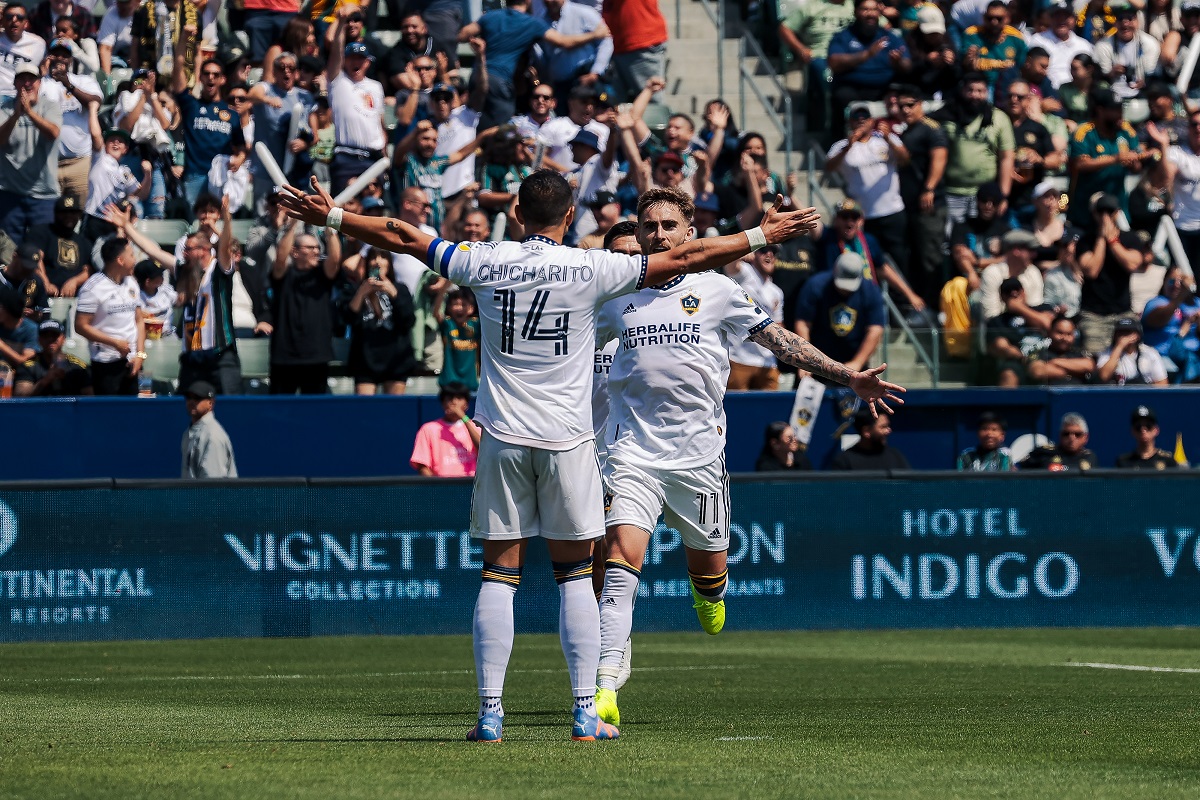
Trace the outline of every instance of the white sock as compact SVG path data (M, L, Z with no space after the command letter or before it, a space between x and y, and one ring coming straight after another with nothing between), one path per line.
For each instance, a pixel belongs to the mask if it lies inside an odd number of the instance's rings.
M495 714L503 718L504 713L500 697L481 697L479 716L482 719L485 714Z
M600 653L597 685L601 688L615 690L626 643L630 639L634 606L640 574L621 562L610 561L606 564L605 581L600 604Z
M474 613L473 632L473 645L479 694L480 698L501 698L506 671L511 654L514 637L514 619L513 604L517 586L485 580L481 586Z
M599 612L591 586L589 570L588 579L567 580L559 584L560 600L560 638L572 685L572 693L577 700L594 696L600 644L599 627Z

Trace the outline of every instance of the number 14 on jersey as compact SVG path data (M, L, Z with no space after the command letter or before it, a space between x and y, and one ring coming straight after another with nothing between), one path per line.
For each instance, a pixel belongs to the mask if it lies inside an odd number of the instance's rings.
M569 312L564 312L559 316L547 321L547 327L543 327L543 315L551 294L550 290L537 290L533 295L532 303L526 312L520 331L520 337L527 341L554 341L554 355L566 355L568 347L568 332ZM493 298L499 305L501 313L501 353L513 354L516 334L517 300L517 291L510 289L496 289Z

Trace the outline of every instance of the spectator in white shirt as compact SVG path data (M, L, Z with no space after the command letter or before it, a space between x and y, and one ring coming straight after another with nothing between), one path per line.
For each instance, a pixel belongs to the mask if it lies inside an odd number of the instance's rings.
M747 260L728 266L724 270L772 320L783 320L784 292L772 281L778 249L778 245L768 245L749 255ZM774 391L779 388L779 372L774 353L752 341L747 340L729 351L730 374L727 389L731 391L755 390Z
M102 19L97 36L98 50L101 69L107 74L112 72L114 61L120 66L125 66L132 43L132 22L139 4L133 0L116 0L115 6L108 8Z
M1186 143L1171 144L1169 132L1150 121L1144 129L1164 155L1163 166L1167 169L1173 198L1172 216L1185 252L1194 269L1200 264L1200 111L1192 111L1188 117Z
M1103 40L1096 45L1095 58L1099 70L1110 83L1113 92L1123 99L1135 98L1146 86L1147 78L1159 73L1160 44L1153 36L1139 29L1139 12L1126 0L1114 0L1108 5L1116 17L1116 29L1114 35Z
M1064 1L1051 6L1049 10L1051 25L1047 30L1029 37L1030 47L1040 47L1046 50L1050 57L1050 63L1048 76L1056 89L1071 80L1070 64L1073 59L1082 52L1094 56L1094 50L1091 44L1074 32L1075 16L1072 6Z
M1123 318L1115 322L1111 346L1100 354L1097 360L1096 381L1100 383L1114 383L1118 385L1150 385L1165 386L1168 382L1166 368L1161 356L1155 349L1142 342L1142 324L1137 319Z
M15 95L14 81L16 69L23 64L31 64L36 67L40 65L46 53L46 42L38 36L29 32L29 12L25 7L17 3L6 5L0 16L0 95Z
M103 102L103 90L92 76L71 73L73 57L69 39L56 39L51 45L47 59L47 80L42 81L40 92L57 96L63 108L63 121L60 127L59 146L58 179L62 195L86 198L93 145L89 122L89 104Z
M152 178L152 169L149 161L141 161L143 176L141 180L134 176L130 167L122 162L132 147L132 140L125 130L116 129L105 132L101 147L97 149L89 172L85 222L85 234L94 240L114 231L113 225L103 218L108 204L119 204L128 198L134 197L145 199L149 194Z
M983 270L980 280L980 300L984 317L989 320L998 316L1006 310L1000 287L1007 278L1018 279L1025 291L1025 301L1028 306L1035 308L1043 304L1044 285L1042 273L1033 262L1034 253L1038 246L1037 240L1032 233L1023 229L1012 229L1001 238L1001 247L1004 254L1004 260L989 266Z
M145 328L143 312L139 305L140 290L134 276L135 254L128 240L113 238L103 244L101 255L104 265L103 270L90 277L80 290L75 319L75 331L89 341L94 390L97 395L136 395L138 390L138 375L145 357Z

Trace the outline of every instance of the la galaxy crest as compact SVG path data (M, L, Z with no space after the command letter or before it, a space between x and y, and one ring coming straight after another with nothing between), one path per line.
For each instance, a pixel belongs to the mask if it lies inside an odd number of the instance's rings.
M857 310L845 304L840 304L830 310L830 325L833 332L836 336L843 337L849 335L854 329L857 319L858 314Z
M683 310L689 317L698 312L702 300L694 294L689 292L689 293L680 298L680 303Z

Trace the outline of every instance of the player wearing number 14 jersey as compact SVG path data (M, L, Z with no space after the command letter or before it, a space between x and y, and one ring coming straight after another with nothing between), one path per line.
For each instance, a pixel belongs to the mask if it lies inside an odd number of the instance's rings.
M608 504L603 591L600 600L601 649L595 703L601 719L619 725L616 688L632 625L634 602L646 549L661 513L667 525L679 531L684 545L695 608L704 631L716 635L724 625L729 537L729 490L724 458L726 416L722 404L730 370L729 350L749 340L768 348L782 361L850 386L872 404L902 388L878 380L884 366L862 373L847 369L771 319L738 285L721 273L686 274L605 303L597 319L597 346L615 338L619 342L610 368L608 386L610 401L604 479ZM696 234L691 225L695 207L687 196L675 189L652 189L640 197L637 235L643 254L665 253L683 245Z
M601 483L592 441L590 402L596 307L610 298L687 273L716 268L748 253L752 246L783 241L813 229L817 218L813 209L783 213L773 206L760 227L745 233L694 242L647 257L566 248L559 244L574 216L571 186L558 173L543 169L526 178L519 189L517 213L529 235L525 242L455 244L428 235L401 221L344 213L314 180L311 196L289 186L280 201L290 216L339 229L364 243L423 258L431 269L475 291L481 323L482 381L475 415L485 432L480 446L472 508L472 534L483 540L483 580L474 614L474 650L480 701L479 720L466 737L473 741L501 741L503 728L502 691L514 637L513 599L521 577L528 537L545 538L560 592L560 634L575 700L572 739L616 739L617 729L596 717L594 699L600 645L599 613L590 584L592 543L604 530ZM885 385L876 380L876 398L886 395Z

